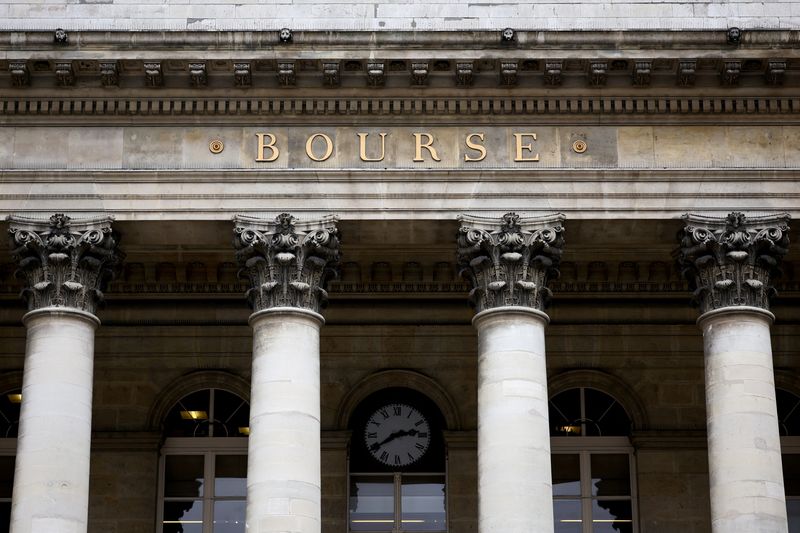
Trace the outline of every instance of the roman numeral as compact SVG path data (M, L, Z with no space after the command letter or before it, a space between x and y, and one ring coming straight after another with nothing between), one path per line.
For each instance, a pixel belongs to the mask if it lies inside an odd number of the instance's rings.
M415 427L417 427L425 423L424 419L421 419L416 422L415 423Z
M401 463L400 456L395 454L394 459L395 464L399 465Z
M414 461L415 459L416 458L409 453L407 453L408 456L411 461Z
M421 444L416 442L415 447L420 450L424 450L426 448Z
M388 459L389 454L387 453L389 452L383 451L380 457L381 461L385 461L384 462Z
M367 438L372 439L376 439L377 437L377 433L375 432L368 432L367 434Z
M399 416L401 415L402 407L400 406L394 406L393 409L394 415Z
M380 414L385 418L383 419L388 419L390 415L386 409L382 409L381 411L380 409Z
M426 438L428 437L428 433L424 432L420 432L418 435L418 438Z

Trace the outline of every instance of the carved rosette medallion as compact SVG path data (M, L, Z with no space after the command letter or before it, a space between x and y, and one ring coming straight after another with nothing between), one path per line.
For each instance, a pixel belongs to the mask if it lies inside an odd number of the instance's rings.
M302 223L289 214L284 213L277 216L273 223L256 217L238 216L234 218L234 246L236 250L236 259L240 266L239 277L249 281L250 289L245 293L254 312L277 307L294 307L319 312L327 303L326 283L338 275L339 261L339 239L336 216L327 217L321 220Z
M524 219L514 213L506 213L500 221L483 217L459 216L461 226L458 233L458 263L461 276L468 280L471 285L470 300L477 312L503 306L521 306L543 311L551 295L547 285L549 281L558 277L558 268L564 243L563 232L564 215L560 214Z
M684 214L685 226L678 234L680 246L676 253L678 265L693 291L693 300L703 313L721 308L739 306L750 306L768 310L771 297L777 292L771 283L780 275L779 264L788 250L789 240L789 214L749 217L742 213L732 212L726 218Z
M14 215L8 216L11 254L18 265L17 276L26 280L27 284L21 295L27 300L29 311L49 307L66 307L93 313L103 298L103 291L118 269L125 255L117 248L121 236L111 228L113 217L108 216L89 219L73 219L63 214L54 214L48 221Z

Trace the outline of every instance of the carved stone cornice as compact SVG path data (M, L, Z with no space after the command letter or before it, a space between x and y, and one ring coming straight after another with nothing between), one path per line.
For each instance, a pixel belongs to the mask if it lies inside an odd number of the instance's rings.
M277 216L273 222L254 217L238 216L234 218L234 243L236 259L240 267L239 277L248 280L250 287L246 292L246 296L254 312L276 307L295 307L318 312L327 304L328 295L326 288L328 281L337 276L339 265L339 240L336 217L302 223L289 214L284 213Z
M558 268L564 243L563 228L564 215L558 214L541 217L521 219L516 213L507 213L500 221L483 217L459 216L461 226L457 235L458 249L457 261L460 273L471 284L470 301L478 312L497 307L510 306L530 307L541 311L545 308L551 295L547 282L558 277Z
M103 292L108 282L112 279L124 256L118 248L119 234L112 230L113 217L108 216L89 219L73 219L63 214L54 214L48 221L13 215L8 217L11 253L18 266L17 276L24 278L27 284L21 293L27 301L29 311L49 307L67 307L93 313L103 298Z
M693 291L693 301L699 306L702 313L731 306L743 306L756 307L768 310L771 297L775 294L774 278L780 275L779 264L788 250L789 240L789 214L747 217L744 213L732 212L726 218L684 214L685 226L678 234L680 246L676 253L678 265Z

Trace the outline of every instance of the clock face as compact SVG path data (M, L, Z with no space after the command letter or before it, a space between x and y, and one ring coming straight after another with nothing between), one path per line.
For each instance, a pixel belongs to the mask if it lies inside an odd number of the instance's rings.
M364 432L364 436L367 449L374 458L388 466L401 467L409 465L420 459L427 451L431 440L429 423L422 413L409 405L397 403L392 403L378 409L368 419Z

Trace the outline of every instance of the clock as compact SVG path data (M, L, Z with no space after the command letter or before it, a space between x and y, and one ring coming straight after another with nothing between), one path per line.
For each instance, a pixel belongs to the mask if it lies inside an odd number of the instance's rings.
M402 467L407 466L419 460L428 450L431 439L429 422L419 410L406 404L398 403L392 403L379 408L370 416L365 426L364 433L365 445L370 454L378 461L388 466L395 467Z

